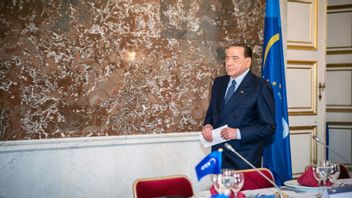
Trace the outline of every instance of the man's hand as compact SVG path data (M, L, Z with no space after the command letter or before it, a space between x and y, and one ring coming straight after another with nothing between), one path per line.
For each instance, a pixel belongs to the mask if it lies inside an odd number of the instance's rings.
M206 141L211 142L213 140L212 133L213 128L212 125L208 124L204 126L202 130L202 135Z
M237 137L237 129L233 128L230 128L229 127L222 129L222 131L220 133L221 137L226 140L236 139Z

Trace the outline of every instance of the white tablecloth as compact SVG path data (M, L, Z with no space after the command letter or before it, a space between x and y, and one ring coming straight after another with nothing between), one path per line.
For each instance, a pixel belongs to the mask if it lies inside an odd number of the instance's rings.
M266 196L273 195L277 192L277 189L273 188L263 188L265 189L249 190L243 191L243 192L246 196L246 198L254 198L259 197L263 195L268 195ZM306 198L323 197L321 192L298 192L287 190L282 190L282 192L286 195L288 195L284 197L295 198ZM211 195L209 191L203 191L195 194L194 198L211 198Z
M291 187L283 186L279 189L286 196L284 197L293 198L315 198L313 197L322 198L327 198L328 196L326 189L327 188L311 188L296 186L298 187ZM248 190L242 191L246 196L246 198L252 198L259 197L262 195L273 195L279 190L275 188L264 188L262 189L252 190ZM201 192L195 193L195 198L210 198L211 196L210 192L208 191L203 191ZM348 179L342 179L338 180L337 185L350 184L351 186L352 182L352 178Z

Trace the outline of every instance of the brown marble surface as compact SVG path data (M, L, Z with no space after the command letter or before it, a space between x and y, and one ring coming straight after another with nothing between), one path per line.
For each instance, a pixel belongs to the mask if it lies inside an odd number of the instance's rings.
M32 0L0 1L0 140L40 139L53 138L164 133L199 131L207 108L212 81L216 77L224 74L223 55L223 47L234 42L245 42L254 48L255 62L251 70L258 74L260 70L262 47L265 0L111 0L92 1L70 0Z

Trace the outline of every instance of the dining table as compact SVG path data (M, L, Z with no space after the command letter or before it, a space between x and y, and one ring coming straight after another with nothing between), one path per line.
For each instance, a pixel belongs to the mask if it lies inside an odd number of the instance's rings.
M332 186L326 187L321 186L317 187L303 186L298 183L297 180L291 180L284 182L284 185L277 188L272 187L270 188L264 188L252 190L247 190L241 191L245 196L247 198L263 198L276 197L280 197L279 194L285 198L326 198L337 197L335 198L344 197L352 197L352 177L347 179L340 179L335 182ZM210 191L203 191L195 193L194 198L211 198L211 194ZM347 189L338 196L340 194L336 193L342 188Z

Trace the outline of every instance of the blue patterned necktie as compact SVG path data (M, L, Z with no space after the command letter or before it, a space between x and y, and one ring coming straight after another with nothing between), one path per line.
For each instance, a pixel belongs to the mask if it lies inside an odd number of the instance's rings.
M225 97L225 101L224 104L226 105L235 91L236 83L235 79L234 81L233 79L231 85L229 88Z

